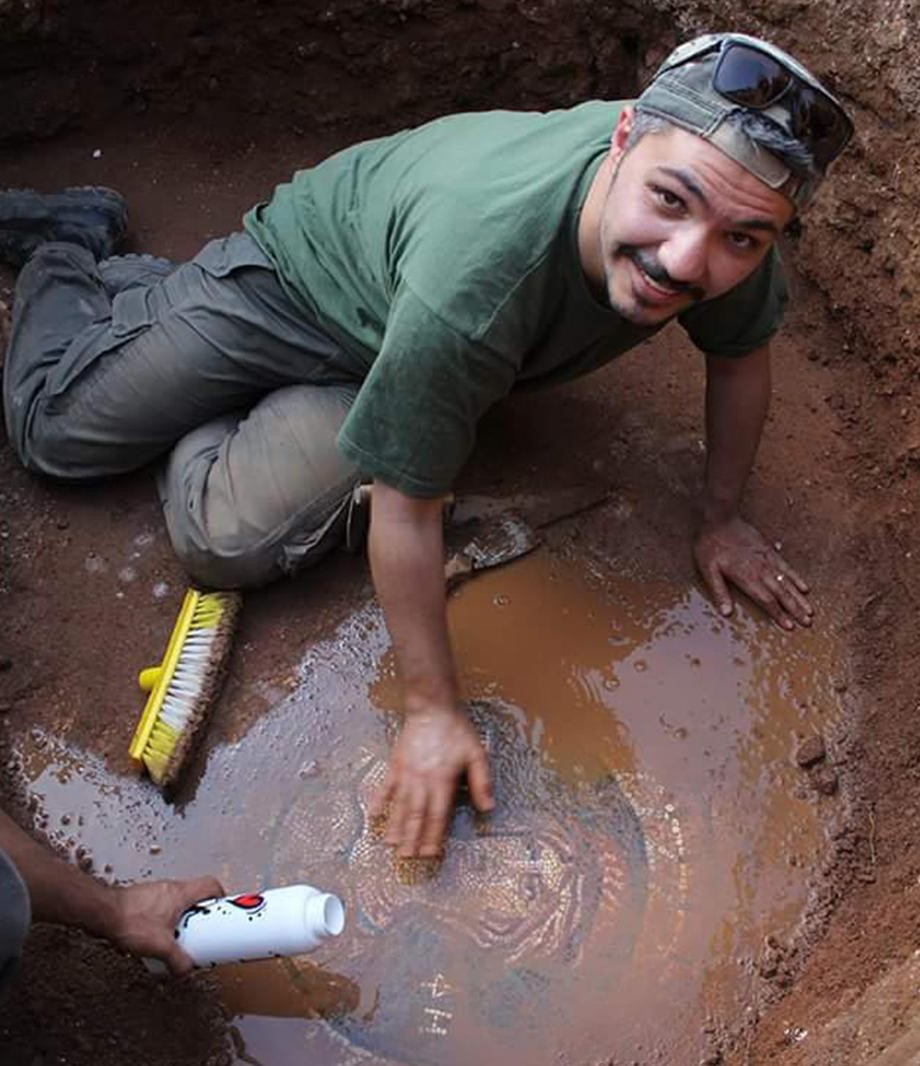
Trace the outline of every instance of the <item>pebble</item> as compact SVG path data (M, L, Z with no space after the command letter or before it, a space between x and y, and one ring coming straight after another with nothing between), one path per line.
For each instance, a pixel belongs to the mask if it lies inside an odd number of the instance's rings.
M87 873L93 871L93 859L88 849L81 845L76 850L75 855L76 863L81 870Z
M12 703L8 701L0 701L0 716L8 714L12 711Z
M795 752L795 762L801 769L806 769L825 759L826 755L826 748L823 738L817 733L803 740Z
M84 562L84 568L89 573L104 573L108 568L108 566L104 559L103 559L94 552L90 552L87 556Z
M12 666L12 659L7 656L0 656L0 672L2 672L10 670Z
M810 775L810 782L813 788L819 793L826 796L832 796L837 793L839 786L839 782L838 775L832 767L828 766L816 766Z
M152 855L156 855L160 854L162 850L161 846L157 844L152 844L149 849L149 853Z

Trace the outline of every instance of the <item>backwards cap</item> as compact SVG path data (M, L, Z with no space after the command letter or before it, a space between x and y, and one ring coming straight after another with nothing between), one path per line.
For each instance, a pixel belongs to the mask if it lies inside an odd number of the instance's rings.
M833 96L795 59L771 44L743 34L708 34L681 45L671 53L658 69L652 81L635 102L636 110L660 117L707 140L771 188L785 194L800 210L810 201L825 174L816 164L806 168L792 167L752 139L738 125L725 121L735 112L766 115L791 137L809 149L809 143L793 132L793 108L797 94L788 91L767 108L756 110L735 103L720 94L712 84L722 42L729 41L747 44L771 56L800 79L839 106Z

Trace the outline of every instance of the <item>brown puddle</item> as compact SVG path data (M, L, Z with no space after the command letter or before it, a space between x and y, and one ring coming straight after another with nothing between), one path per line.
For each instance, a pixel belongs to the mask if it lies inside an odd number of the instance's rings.
M460 802L445 861L439 870L394 861L367 824L366 804L386 765L385 713L400 705L385 631L376 608L368 607L306 656L300 686L236 744L214 749L194 799L177 813L143 782L110 777L89 755L78 759L42 737L20 753L22 769L56 833L88 848L119 877L216 872L231 891L304 880L343 895L350 917L343 937L307 958L225 969L222 980L251 1058L269 1066L295 1062L432 1064L591 1063L604 1056L667 1063L698 1062L705 1017L736 1021L750 993L764 935L789 936L803 913L808 869L823 842L812 799L801 798L802 774L791 762L796 736L824 727L838 712L831 680L842 666L828 630L788 636L745 613L726 623L697 590L616 579L538 554L469 583L452 596L450 620L463 683L492 760L500 806L486 823Z

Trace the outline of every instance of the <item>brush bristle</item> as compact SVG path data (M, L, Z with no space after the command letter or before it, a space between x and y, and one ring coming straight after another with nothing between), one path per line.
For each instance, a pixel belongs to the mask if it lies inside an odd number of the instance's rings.
M168 681L154 725L143 753L143 761L152 779L165 791L173 786L203 731L203 727L220 691L225 674L242 597L239 593L223 592L203 595L195 610L175 667Z

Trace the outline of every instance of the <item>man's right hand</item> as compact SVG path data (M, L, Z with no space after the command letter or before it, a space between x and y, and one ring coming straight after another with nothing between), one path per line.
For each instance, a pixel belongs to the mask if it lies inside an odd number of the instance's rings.
M372 806L371 816L380 817L388 810L386 843L395 846L400 857L434 857L440 854L452 809L454 793L460 774L466 773L473 802L480 811L486 812L495 807L487 756L474 729L463 711L447 708L412 711L407 715L392 754L386 779Z

